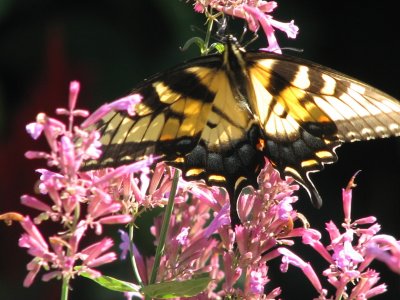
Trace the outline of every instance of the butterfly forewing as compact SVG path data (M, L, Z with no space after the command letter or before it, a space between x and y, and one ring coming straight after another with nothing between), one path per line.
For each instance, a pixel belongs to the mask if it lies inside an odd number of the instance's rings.
M103 153L100 160L90 162L88 168L111 166L116 166L129 163L149 154L162 155L167 159L174 159L179 155L183 155L189 152L197 145L211 109L213 100L215 96L207 87L214 79L215 75L214 68L218 66L219 59L208 59L202 68L196 67L195 69L198 75L194 75L194 69L190 67L184 69L180 68L165 76L156 76L146 81L132 92L141 95L143 100L137 107L135 116L130 116L125 112L112 111L107 115L96 125L102 135L101 142L103 146Z
M255 185L258 172L264 164L263 155L255 146L259 141L260 132L252 114L238 103L226 73L223 69L220 56L198 59L187 65L163 74L157 75L141 84L133 93L139 93L144 99L137 105L136 114L131 116L124 112L110 112L95 126L100 130L103 153L99 161L90 161L85 168L90 169L109 166L113 167L128 163L150 154L161 155L173 165L182 168L185 179L204 179L208 184L233 185L240 176L251 177L250 183Z

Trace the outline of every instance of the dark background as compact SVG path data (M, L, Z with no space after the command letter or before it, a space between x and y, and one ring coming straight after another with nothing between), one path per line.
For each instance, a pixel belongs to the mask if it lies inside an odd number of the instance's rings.
M25 125L34 120L37 113L43 111L51 115L57 107L67 106L68 86L71 80L79 80L82 85L79 106L93 110L102 103L127 94L138 81L199 54L196 49L183 53L179 49L190 36L203 36L203 32L191 32L190 25L196 25L203 28L204 17L193 12L190 5L178 0L57 1L47 0L0 0L0 212L12 211L33 212L20 206L19 197L25 193L30 193L37 177L33 170L42 166L41 162L24 160L23 152L40 148L40 143L32 141L25 132ZM398 39L399 33L398 13L393 1L303 1L279 1L274 18L285 22L294 19L300 30L297 40L289 40L282 33L277 33L281 47L303 48L304 53L286 52L334 68L366 82L400 99L400 63ZM354 192L353 218L376 215L382 227L382 232L400 237L400 185L398 172L400 165L400 144L398 139L390 139L343 145L338 151L339 162L327 167L325 171L314 175L314 181L325 201L321 210L313 210L304 192L300 192L299 210L305 213L314 228L324 228L324 222L333 219L340 223L342 219L341 190L357 170L362 170L357 179L358 186ZM44 283L38 278L30 289L22 288L22 282L26 274L25 265L31 259L16 245L21 232L19 225L8 228L0 223L0 299L59 299L59 281ZM303 275L293 267L282 277L276 265L270 269L273 284L283 287L282 299L312 299L315 293ZM73 290L70 299L123 299L118 295L106 291L83 278L72 282ZM383 281L389 284L389 292L376 299L398 299L400 294L399 276L387 272L387 267L377 262L374 266L382 273ZM303 253L304 260L316 260L308 253ZM103 268L107 274L113 274L111 269ZM253 44L256 48L266 44ZM123 262L118 267L123 270Z

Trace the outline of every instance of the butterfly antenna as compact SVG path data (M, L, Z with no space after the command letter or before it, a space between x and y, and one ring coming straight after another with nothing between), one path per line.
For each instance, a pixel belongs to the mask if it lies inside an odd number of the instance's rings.
M248 30L248 28L246 24L244 24L242 33L239 39L239 43L242 44L246 34L247 34Z
M304 49L299 48L287 47L283 47L280 49L285 50L286 50L298 53L303 53L304 51Z
M203 34L207 33L206 32L204 29L199 27L195 25L190 25L190 30L194 32L199 32Z
M218 24L218 28L219 27L216 32L216 36L220 39L223 39L226 35L228 24L227 18L224 14L221 18L221 20L216 20Z
M258 35L255 31L253 34L253 36L247 43L242 46L243 48L247 48L247 46L251 44L257 40L259 36Z

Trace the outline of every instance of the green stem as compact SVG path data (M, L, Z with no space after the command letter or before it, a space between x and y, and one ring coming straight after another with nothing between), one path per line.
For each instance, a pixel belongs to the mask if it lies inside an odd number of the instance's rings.
M173 208L178 182L179 177L178 170L175 170L171 189L168 202L165 213L164 218L161 229L159 241L156 251L155 257L149 284L154 284L156 279L156 275L157 275L160 262L162 256L164 251L166 238L170 220Z
M76 230L76 228L80 218L80 203L77 203L77 204L74 211L74 217L73 222L71 227L71 231L73 234Z
M68 300L69 290L69 276L68 278L64 277L62 282L61 295L61 300Z
M143 287L143 283L140 276L137 266L136 261L134 256L133 247L133 235L134 225L130 224L132 225L129 225L129 237L131 242L130 245L130 249L131 263L134 275L139 285Z
M70 229L70 233L69 242L71 237L75 232L76 231L80 216L80 203L77 203L77 204L74 210L74 217L73 222ZM66 276L68 277L63 277L61 292L61 300L68 300L69 290L69 283L71 276ZM71 250L69 247L67 250L67 256L71 256Z
M214 21L214 20L210 18L208 21L206 35L205 39L204 44L205 53L203 54L207 54L209 49L209 44L211 36L212 29Z

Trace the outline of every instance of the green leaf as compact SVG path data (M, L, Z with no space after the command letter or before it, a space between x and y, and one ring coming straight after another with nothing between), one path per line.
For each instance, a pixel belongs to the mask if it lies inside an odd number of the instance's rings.
M182 48L182 51L186 51L188 48L194 44L196 44L199 48L201 53L203 54L205 48L205 44L204 40L199 37L195 37L191 38L186 42Z
M184 281L172 281L153 284L143 287L140 291L149 297L154 298L166 299L178 297L191 297L196 295L200 293L205 290L211 280L208 273L202 273L194 278Z
M110 290L121 292L139 292L141 287L137 285L108 276L104 275L96 278L91 277L90 274L86 273L87 272L82 272L80 275L91 280L104 287Z

